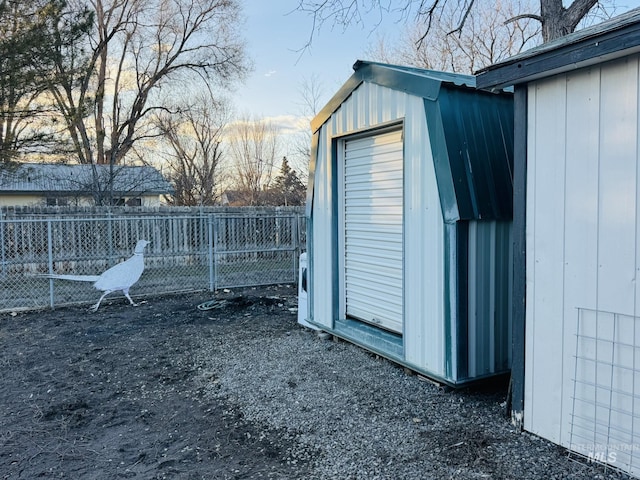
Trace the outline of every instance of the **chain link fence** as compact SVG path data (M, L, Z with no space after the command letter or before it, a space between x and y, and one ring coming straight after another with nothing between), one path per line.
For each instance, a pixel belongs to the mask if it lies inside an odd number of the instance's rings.
M296 282L299 255L305 250L306 223L302 212L268 214L264 213L250 214L245 210L240 213L125 216L14 218L0 218L0 312L95 302L100 294L89 283L47 279L38 275L51 273L82 275L96 275L131 256L137 240L144 239L151 242L145 250L145 270L140 280L130 289L133 297L172 293Z

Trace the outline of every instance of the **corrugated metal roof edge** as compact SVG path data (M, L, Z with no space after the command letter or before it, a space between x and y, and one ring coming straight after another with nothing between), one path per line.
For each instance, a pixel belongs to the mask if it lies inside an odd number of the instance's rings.
M492 92L476 88L474 76L424 70L411 67L397 66L372 62L357 61L354 67L355 72L334 96L319 114L312 120L313 141L309 169L309 179L307 187L307 205L306 214L309 219L312 215L312 206L314 191L314 181L317 157L319 130L331 116L362 82L367 81L418 96L425 100L425 111L429 110L426 104L434 104L434 111L439 111L438 103L441 90L454 90L459 89L481 95L492 96L498 93L512 93L508 90ZM460 218L457 206L457 193L452 193L454 200L453 210L447 212L445 216L450 220L454 218Z
M544 76L586 66L632 53L640 50L638 42L640 35L640 7L593 26L571 33L565 36L530 49L484 68L476 72L477 84L479 88L499 88L525 82ZM632 38L623 40L631 34Z
M436 100L442 83L475 89L476 81L475 76L429 70L412 67L388 64L376 62L357 60L353 66L354 73L343 85L311 122L312 132L316 132L351 94L357 88L365 81L425 98Z
M87 175L91 165L38 163L20 163L18 168L10 172L6 171L0 171L0 191L9 194L52 193L71 193L76 194L91 193L83 185L82 178ZM118 175L118 183L115 187L114 192L127 192L131 194L160 194L173 193L173 188L170 182L166 180L158 170L151 166L143 165L123 166L119 165L118 169L126 168L127 173L132 172L127 176L134 182L123 188L121 175ZM69 176L75 176L81 179L74 182L69 182ZM96 165L101 170L106 170L109 165ZM143 176L143 172L148 172Z
M22 196L45 195L48 197L91 197L95 192L90 190L56 191L32 190L0 190L0 194L6 196ZM169 190L161 189L147 189L143 190L115 190L111 193L117 196L128 197L147 196L166 195L170 195L174 193L173 189Z

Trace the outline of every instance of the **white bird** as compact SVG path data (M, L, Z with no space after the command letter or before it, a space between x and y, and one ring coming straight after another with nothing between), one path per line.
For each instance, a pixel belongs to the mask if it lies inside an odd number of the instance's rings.
M144 257L143 259L144 248L150 243L145 240L139 240L136 245L133 256L126 260L110 268L98 276L94 275L80 275L48 274L42 275L46 278L74 281L94 282L93 285L96 289L104 292L98 301L92 308L93 312L97 311L102 301L106 295L115 291L121 290L132 305L137 306L130 297L129 292L130 287L138 281L144 270Z

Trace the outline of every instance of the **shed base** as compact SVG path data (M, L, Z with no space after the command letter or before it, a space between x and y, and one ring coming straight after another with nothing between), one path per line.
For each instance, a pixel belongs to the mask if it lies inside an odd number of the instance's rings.
M440 376L405 361L403 339L402 335L396 334L361 321L350 319L335 319L334 328L330 329L323 325L315 324L321 330L368 350L441 384L456 388L464 387L493 380L499 383L504 378L508 379L509 370L496 372L471 378L456 380Z

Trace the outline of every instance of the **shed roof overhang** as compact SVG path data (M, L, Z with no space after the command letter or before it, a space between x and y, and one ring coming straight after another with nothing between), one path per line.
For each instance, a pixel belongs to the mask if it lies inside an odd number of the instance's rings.
M499 89L532 81L626 56L640 51L640 7L591 27L580 30L526 51L478 71L476 78L476 87L486 89Z
M367 82L404 92L423 99L442 211L445 222L452 223L460 220L483 219L510 220L512 216L512 138L513 134L512 103L510 94L497 95L476 89L474 77L443 72L369 62L357 61L354 66L355 72L312 122L312 139L306 214L311 217L314 192L315 173L319 144L319 130L362 83Z
M460 86L475 87L475 77L468 75L457 74L381 63L357 60L353 66L354 73L330 100L311 122L312 132L316 132L352 93L356 89L365 81L382 86L432 100L437 100L442 82Z

